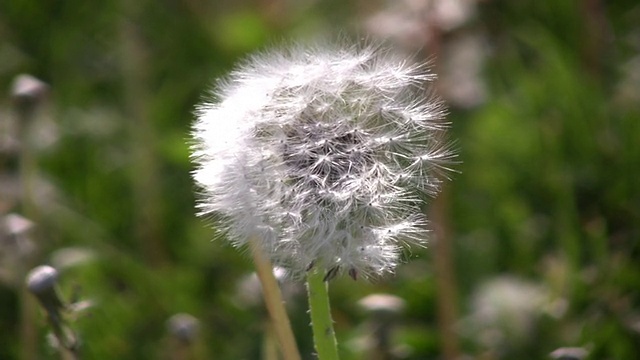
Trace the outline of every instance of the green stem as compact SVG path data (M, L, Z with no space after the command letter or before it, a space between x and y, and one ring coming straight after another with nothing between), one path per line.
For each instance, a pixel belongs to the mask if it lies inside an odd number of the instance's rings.
M319 360L338 360L337 343L330 311L330 306L328 292L328 285L324 280L324 275L316 269L311 269L307 275L307 286L312 328L316 352Z

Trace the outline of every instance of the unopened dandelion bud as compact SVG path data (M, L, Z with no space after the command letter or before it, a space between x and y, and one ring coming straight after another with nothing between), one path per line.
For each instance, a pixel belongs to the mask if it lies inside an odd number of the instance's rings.
M392 342L392 333L396 322L405 306L405 301L399 297L387 294L371 294L358 302L361 308L368 312L370 315L369 325L370 329L370 334L372 342L369 357L371 359L386 359L397 358L393 355Z
M15 78L13 83L11 92L13 97L20 101L31 101L42 98L47 91L48 87L45 83L38 79L30 75L26 74L20 74Z
M170 334L178 340L184 343L189 343L193 342L196 337L199 330L200 325L198 319L193 316L189 314L183 313L179 313L172 316L167 322L167 327Z
M401 247L406 244L424 244L426 220L421 211L424 194L435 195L440 181L436 175L452 154L442 143L444 110L440 102L429 94L429 83L436 78L423 64L414 64L386 49L376 46L319 45L290 47L255 55L233 71L227 79L218 83L211 100L199 105L193 131L194 141L192 158L197 166L193 176L202 189L199 208L202 215L219 214L229 239L237 246L244 246L250 238L260 238L261 246L275 264L287 268L294 276L312 268L324 270L328 281L342 271L355 278L392 272L400 259Z
M393 295L385 294L371 294L360 300L358 303L363 309L373 314L379 314L384 315L389 314L393 314L397 315L403 311L405 307L405 301L401 298Z
M17 110L27 117L34 109L45 97L48 91L48 85L33 76L26 74L20 74L14 79L11 90L11 94L15 102Z
M28 273L26 283L28 290L35 295L47 313L49 323L52 332L48 338L51 346L70 356L76 356L80 345L79 339L74 331L67 325L66 320L63 316L63 311L75 310L73 306L68 306L62 299L58 292L57 287L58 272L54 267L43 265L33 269Z
M5 216L0 221L2 225L3 230L8 234L14 237L19 237L28 233L35 226L33 222L26 218L14 213L10 213Z
M564 347L555 350L549 354L550 358L557 360L583 360L589 355L589 351L584 348L576 347Z
M60 316L59 314L60 310L64 308L64 303L58 293L56 287L58 275L57 270L50 266L44 265L35 268L30 271L27 276L26 283L28 290L35 295L41 304L45 309L53 321L59 321Z

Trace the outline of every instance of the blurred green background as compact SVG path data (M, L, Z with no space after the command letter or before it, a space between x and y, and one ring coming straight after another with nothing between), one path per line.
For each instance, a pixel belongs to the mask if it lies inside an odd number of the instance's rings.
M339 33L384 40L424 61L430 60L439 76L437 91L449 104L451 131L460 155L443 193L429 205L434 236L428 249L412 249L396 275L368 283L343 277L331 283L332 306L343 359L558 359L558 349L589 359L635 359L640 353L640 8L636 0L499 1L429 0L368 1L274 0L53 1L9 0L0 4L0 359L59 359L47 338L46 316L23 286L25 274L35 265L51 264L60 271L59 286L65 300L89 300L92 306L68 321L81 340L81 354L87 359L267 359L269 339L262 305L250 277L252 268L249 257L214 237L211 223L195 217L188 142L194 107L212 84L246 54L285 39L310 39ZM288 308L304 359L313 359L304 290L300 285L287 284ZM196 337L182 346L169 329L166 321L176 313L189 313L200 321ZM394 295L387 316L370 310L361 299L376 292ZM40 84L18 74L30 74L45 83Z

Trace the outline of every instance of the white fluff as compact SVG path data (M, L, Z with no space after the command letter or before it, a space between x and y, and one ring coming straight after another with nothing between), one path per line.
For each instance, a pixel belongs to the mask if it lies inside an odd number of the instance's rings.
M275 263L299 274L311 265L332 269L345 269L352 275L377 275L392 271L398 263L401 245L425 242L425 220L420 208L424 194L436 194L439 181L434 173L452 155L440 142L445 128L443 107L428 92L427 84L435 78L424 65L416 65L380 47L337 46L323 45L312 47L298 46L255 55L232 72L227 80L219 83L212 94L213 100L199 105L193 132L194 141L192 158L197 166L193 176L203 192L198 206L202 214L222 214L222 225L230 240L237 246L243 246L251 235L258 235L264 249Z

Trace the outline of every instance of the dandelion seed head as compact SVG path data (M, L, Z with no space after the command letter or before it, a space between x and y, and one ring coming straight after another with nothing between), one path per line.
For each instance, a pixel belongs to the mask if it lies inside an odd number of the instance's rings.
M194 141L192 158L197 165L193 176L203 192L198 206L201 214L219 214L229 239L237 246L243 246L253 234L260 238L263 248L276 264L301 274L311 264L330 270L341 268L365 277L391 272L400 260L401 247L425 242L425 220L421 210L423 194L436 194L439 183L437 170L442 169L452 154L442 143L444 110L440 102L428 93L428 85L435 77L424 65L412 63L379 46L296 46L256 55L243 63L210 94L215 100L205 102L197 108L197 118L193 130Z

